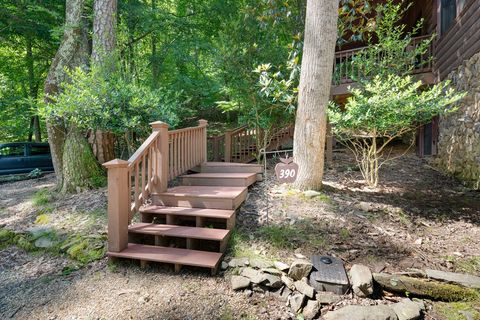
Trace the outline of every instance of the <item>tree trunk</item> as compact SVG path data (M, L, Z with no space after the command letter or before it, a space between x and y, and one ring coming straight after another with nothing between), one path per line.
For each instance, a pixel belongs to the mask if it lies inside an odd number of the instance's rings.
M461 286L433 281L409 277L401 275L394 275L379 273L374 273L373 276L374 281L380 285L383 289L387 291L416 296L431 298L438 300L449 301L474 300L480 298L480 293L474 289L461 287Z
M307 4L303 53L299 90L299 100L295 126L294 141L294 157L299 166L299 170L295 186L301 189L310 189L317 190L321 188L324 168L324 154L326 130L326 110L330 94L331 81L337 32L338 0L308 0Z
M31 36L27 34L26 41L26 53L25 60L27 69L28 77L29 92L29 96L34 102L37 99L38 87L35 80L35 75L34 64L33 51L32 49L33 45ZM38 115L33 115L31 118L28 141L32 141L32 137L34 136L36 142L41 142L41 138L40 121Z
M92 57L95 62L104 63L107 56L114 53L116 46L116 26L117 4L117 0L95 0L94 3L93 37L92 42Z
M88 44L83 15L85 4L85 0L66 0L66 11L65 28L62 40L50 67L45 83L45 103L51 103L54 101L50 98L59 93L61 83L67 80L67 75L64 69L70 69L81 66L86 66L88 62ZM64 183L71 185L70 181L65 181L64 170L64 148L66 135L67 125L64 119L56 117L52 117L47 120L47 131L50 148L57 181L57 189L62 190Z
M114 68L115 60L109 60L115 53L116 46L117 0L94 0L94 7L93 31L92 48L92 58L94 62L108 68ZM95 130L90 141L94 153L99 163L104 163L115 158L115 137L112 133L99 130Z
M92 153L90 146L79 130L72 125L69 129L65 139L63 154L64 182L61 191L63 193L73 193L88 189L95 188L101 186L105 178L103 173Z

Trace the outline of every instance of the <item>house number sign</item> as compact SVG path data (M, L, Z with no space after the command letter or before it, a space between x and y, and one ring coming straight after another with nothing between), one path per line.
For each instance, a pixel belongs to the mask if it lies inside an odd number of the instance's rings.
M291 183L295 181L297 176L298 170L298 164L297 164L293 162L293 158L287 158L289 157L285 158L280 158L281 162L276 165L275 168L275 173L277 178L280 183Z

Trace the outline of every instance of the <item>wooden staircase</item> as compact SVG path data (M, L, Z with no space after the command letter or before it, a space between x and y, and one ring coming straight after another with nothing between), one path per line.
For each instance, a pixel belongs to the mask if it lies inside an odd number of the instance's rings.
M247 163L256 159L260 151L257 142L258 138L262 141L266 132L256 129L250 129L246 126L242 126L233 130L228 130L224 135L208 138L212 151L208 158L217 161L223 160L227 162L242 163ZM293 124L284 128L279 128L272 133L268 138L268 142L266 145L265 151L277 150L283 145L293 140L294 128Z
M143 268L148 262L157 262L173 264L177 272L184 266L209 268L214 275L226 249L231 230L235 227L235 211L246 198L248 187L261 178L262 169L260 165L219 162L206 163L206 121L201 120L198 127L169 131L167 125L159 122L152 124L153 133L128 161L114 160L104 164L108 169L108 202L109 228L108 232L109 248L107 255L112 258L122 258L138 260ZM167 181L178 177L182 186L167 188ZM141 214L141 222L133 223L132 218L137 213ZM183 174L195 169L197 173ZM149 198L152 204L145 204Z

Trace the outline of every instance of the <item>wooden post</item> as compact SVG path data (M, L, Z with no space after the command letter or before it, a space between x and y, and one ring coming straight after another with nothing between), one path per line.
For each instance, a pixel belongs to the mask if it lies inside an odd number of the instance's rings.
M201 163L207 162L207 129L208 121L203 119L199 119L198 123L200 127L204 127L204 132L202 137L203 141L201 142L202 144L202 159Z
M231 145L231 140L232 130L228 130L225 132L224 151L224 161L226 162L230 162L231 160L231 150L232 152Z
M160 121L157 121L150 124L153 132L160 131L157 148L155 149L157 161L155 171L157 174L157 178L153 188L154 189L152 193L155 194L161 193L166 191L168 183L169 159L169 144L168 124Z
M327 125L326 144L326 163L329 167L332 164L333 160L333 140L332 129L329 121L327 119Z
M129 215L130 197L129 182L128 184L129 174L128 167L129 161L117 159L102 164L108 169L108 250L111 252L120 252L126 248L128 244L128 231Z

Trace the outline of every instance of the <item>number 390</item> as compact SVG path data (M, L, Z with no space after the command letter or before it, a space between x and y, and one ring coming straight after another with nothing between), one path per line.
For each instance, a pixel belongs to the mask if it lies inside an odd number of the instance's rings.
M294 177L296 173L295 169L281 169L279 178L281 179L285 178Z

